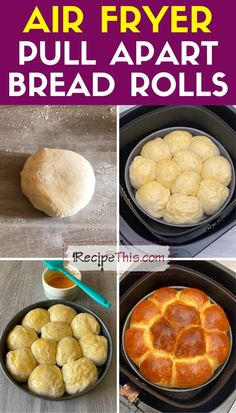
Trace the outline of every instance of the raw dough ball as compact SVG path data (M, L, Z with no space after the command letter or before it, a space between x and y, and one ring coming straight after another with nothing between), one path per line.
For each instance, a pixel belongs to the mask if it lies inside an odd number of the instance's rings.
M49 322L49 323L42 327L41 333L41 337L44 338L52 339L58 342L63 338L67 336L72 336L72 331L69 325L63 322Z
M208 215L213 215L221 206L225 201L229 195L229 189L218 181L213 179L205 179L207 180L202 180L200 184L198 195L197 195L201 202L204 212Z
M179 167L174 161L170 160L163 160L158 163L157 167L156 180L161 184L170 189L171 185L175 180L181 172L181 171Z
M199 188L199 187L201 180L201 176L196 172L192 171L188 171L186 172L182 172L177 178L173 184L172 183L171 190L172 194L178 193L186 195L195 196L197 195Z
M7 369L11 375L17 382L22 383L27 381L31 373L35 367L36 367L37 363L30 349L28 348L22 348L11 351L8 352L6 358L6 365Z
M135 195L136 199L138 203L147 213L156 218L159 218L163 216L163 211L166 205L170 195L170 190L165 187L156 181L151 181L138 189Z
M48 313L49 311L50 317L50 321L55 322L59 321L62 322L69 324L70 324L73 319L76 315L77 313L75 309L71 307L61 304L56 304L49 308Z
M55 340L43 338L42 338L35 340L31 347L31 350L39 365L40 364L56 364L56 359L57 343Z
M219 149L218 148L214 143L212 140L207 137L198 135L200 136L195 136L192 143L189 148L189 150L190 150L197 153L201 158L204 161L213 156L220 155Z
M192 142L192 136L189 132L185 131L178 130L172 132L168 134L164 137L164 141L168 144L171 150L172 155L174 155L177 151L188 150L190 145Z
M91 360L97 366L101 366L106 362L108 353L108 343L106 337L102 336L94 335L87 335L89 336L84 336L79 340L82 350L83 356Z
M156 137L158 138L156 138L145 143L141 151L141 155L146 158L152 159L156 162L160 162L162 160L167 159L171 159L171 152L169 146L164 141L162 138Z
M22 325L33 328L36 332L36 333L40 333L43 326L49 322L49 314L47 310L39 308L36 308L28 312L22 321Z
M164 220L169 223L178 224L190 224L195 223L200 221L203 216L203 210L200 202L198 198L193 196L188 196L181 194L175 194L170 196L170 197L163 215Z
M129 170L129 174L130 182L133 188L137 189L144 184L150 181L155 180L156 176L156 173L157 163L155 162L151 159L145 158L141 156L136 156L133 160L130 166Z
M28 383L29 388L32 392L42 396L55 398L56 397L60 397L64 394L65 390L61 371L58 367L53 365L41 364L34 369L29 378Z
M32 344L38 337L36 333L32 328L20 325L16 325L13 329L9 334L7 338L7 345L10 350L14 350L20 348L30 348Z
M97 369L93 362L85 358L81 358L77 360L69 362L62 367L63 379L65 383L65 387L68 394L74 394L78 392L81 392L87 388L93 385L98 379L98 374Z
M31 202L35 208L45 212L48 216L58 216L63 217L73 215L86 206L90 201L93 195L95 187L95 178L93 169L90 163L82 156L74 152L66 150L42 148L32 155L27 159L21 173L21 187L24 194Z
M173 160L178 164L180 168L183 172L188 171L194 171L200 174L201 172L203 163L200 157L197 153L187 150L185 151L178 151L174 156Z
M204 162L202 170L202 174L201 174L203 179L215 179L220 181L223 185L228 186L231 181L232 177L232 175L231 166L229 162L225 157L221 156L215 156L210 158Z
M73 333L74 337L78 339L81 337L85 335L94 334L99 334L100 332L100 325L94 316L90 314L86 313L79 313L72 321L71 326Z
M62 366L66 364L67 362L76 360L82 357L82 353L80 345L77 340L73 337L65 337L58 343L56 357L56 362L58 366Z

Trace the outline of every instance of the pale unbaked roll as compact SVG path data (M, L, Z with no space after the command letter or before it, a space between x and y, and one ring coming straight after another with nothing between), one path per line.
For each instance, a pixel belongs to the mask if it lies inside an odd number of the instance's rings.
M158 138L156 138L145 143L141 151L141 156L151 159L158 163L162 160L167 159L171 159L171 152L169 146L164 141L162 138L156 137Z
M197 195L201 202L204 212L208 215L212 215L217 212L222 205L228 197L229 195L229 189L218 181L213 179L207 179L201 181L198 193Z
M165 187L156 181L151 181L139 188L136 193L135 196L138 203L145 211L155 218L159 218L163 216L163 212L166 205L168 201L170 194L170 190Z
M190 145L192 142L192 136L189 132L185 131L177 130L168 134L164 137L164 141L169 145L172 155L174 155L177 151L184 150L188 150Z
M203 166L201 175L203 179L215 179L221 182L223 185L228 186L231 181L232 177L232 173L231 166L229 162L225 157L221 156L215 156L210 158L205 161Z
M175 194L171 195L164 211L163 217L166 222L176 224L190 224L199 222L203 216L203 211L202 206L198 198L193 196L188 196L181 194Z
M129 174L130 182L133 188L137 189L141 186L150 181L155 180L156 176L156 173L157 163L151 159L145 158L142 156L136 156L133 160L130 166L129 170Z

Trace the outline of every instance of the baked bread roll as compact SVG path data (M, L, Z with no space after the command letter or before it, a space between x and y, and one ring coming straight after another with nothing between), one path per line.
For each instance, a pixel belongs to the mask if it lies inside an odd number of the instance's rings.
M156 171L156 180L161 184L167 188L170 189L172 184L180 174L181 172L180 168L179 167L174 161L170 160L163 160L158 163Z
M166 222L176 224L190 224L199 222L203 216L203 211L202 206L198 198L193 196L188 196L181 194L175 194L171 195L166 205L166 207L163 213L163 217Z
M32 328L25 326L20 325L16 325L13 329L9 334L7 338L7 346L10 350L14 350L20 348L31 348L32 343L38 338L38 337L36 333Z
M93 385L98 379L98 374L97 369L93 362L88 359L83 357L75 361L69 362L62 367L62 372L66 390L68 394L74 394L78 392L81 392L87 388Z
M40 333L43 326L49 322L49 314L47 310L40 308L35 308L27 313L25 317L24 317L22 321L22 325L25 326L29 327L35 330L36 333Z
M192 171L185 171L187 172L182 172L173 183L171 186L171 193L173 194L177 193L192 196L196 196L198 192L200 183L201 181L201 177L199 173Z
M205 136L201 136L199 135L194 137L189 149L190 150L197 153L201 158L204 161L213 156L221 155L218 148L211 139Z
M162 217L164 209L167 203L170 196L170 191L160 183L156 181L151 181L139 188L136 192L135 196L136 200L141 207L149 214L153 217L158 218Z
M91 334L99 334L100 332L100 325L94 316L90 314L86 313L80 313L72 320L71 325L71 327L73 332L73 336L78 339L83 336Z
M169 145L172 155L173 155L178 151L188 150L190 145L192 142L192 136L189 132L185 131L177 130L168 134L164 137L164 141Z
M212 304L206 295L200 290L193 288L188 288L177 291L172 288L165 287L158 290L137 305L132 312L129 329L125 333L124 345L128 356L139 368L142 375L150 382L161 386L175 388L191 388L199 386L207 382L213 375L216 369L224 363L230 351L230 341L228 336L229 324L227 317L222 308L216 304Z
M196 153L192 151L188 150L184 151L180 151L176 152L173 158L173 159L177 164L180 168L182 172L189 171L194 171L200 174L202 169L203 163L199 155Z
M34 356L38 363L39 364L56 364L56 359L57 343L55 340L44 338L40 338L35 341L34 342L31 347L31 350Z
M106 362L108 353L108 343L106 337L97 335L88 335L80 338L79 342L82 350L83 356L91 360L97 366L101 366Z
M204 211L207 215L212 215L219 210L219 209L228 197L229 195L229 189L218 181L214 179L205 179L207 180L202 180L200 184L198 193L197 195L200 201L201 201L202 207Z
M7 369L11 375L17 382L22 383L27 381L30 375L33 370L37 365L37 363L30 349L28 348L21 348L11 351L9 351L6 356L6 365Z
M169 159L172 157L170 148L169 147L165 141L161 138L158 137L145 143L141 151L141 156L152 160L158 163L162 160Z
M60 397L64 394L65 390L61 371L56 365L51 365L41 364L34 369L31 374L28 381L28 386L30 390L34 393L47 397L55 398L56 397Z
M225 157L221 156L213 156L204 162L201 175L203 179L215 179L219 181L224 185L227 186L230 184L232 177L232 173L231 166L229 162Z
M75 309L71 307L61 304L56 304L49 308L48 313L49 311L50 317L50 321L53 322L63 322L69 324L70 324L77 313Z
M129 176L130 182L133 188L137 189L141 186L150 181L155 180L156 176L156 173L157 163L151 159L145 158L142 156L136 156L133 160L130 166L129 171Z
M67 362L76 360L82 357L82 351L79 342L73 337L64 337L58 344L57 348L56 357L56 362L58 366L62 366L66 364Z
M41 328L41 337L44 338L52 339L58 342L63 338L67 336L72 336L72 332L71 327L67 324L63 322L50 322Z

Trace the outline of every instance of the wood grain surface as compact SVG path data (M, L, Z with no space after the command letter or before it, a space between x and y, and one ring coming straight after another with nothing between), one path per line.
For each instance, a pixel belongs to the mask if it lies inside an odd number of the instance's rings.
M63 244L106 244L115 243L116 235L116 111L114 107L104 106L0 106L0 257L61 257ZM94 196L89 205L74 216L66 218L52 218L35 209L21 191L20 186L20 172L28 156L41 147L60 148L75 151L86 157L92 163L96 177L96 188Z
M25 393L9 382L0 369L0 413L38 413L42 412L47 413L62 413L66 412L71 413L93 413L104 412L111 413L116 411L116 358L115 354L116 340L116 278L114 273L92 273L87 272L82 274L82 279L92 287L96 289L109 299L112 303L112 308L108 310L104 309L88 298L82 291L76 301L80 304L94 311L106 324L112 336L114 353L112 365L107 375L101 383L90 392L81 397L63 402L49 401L45 401L32 396ZM0 336L5 326L18 311L31 304L45 299L41 279L41 275L44 268L41 262L25 261L1 261L0 270L0 289L1 293L0 308Z

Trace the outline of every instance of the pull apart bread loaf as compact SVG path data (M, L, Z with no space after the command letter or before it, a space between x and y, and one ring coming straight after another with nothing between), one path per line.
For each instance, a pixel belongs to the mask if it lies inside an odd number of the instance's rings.
M230 351L230 340L228 336L229 328L229 323L224 311L219 305L211 303L205 293L195 288L188 288L177 291L172 288L165 287L158 290L138 304L134 309L131 316L130 326L125 335L125 349L129 358L139 367L140 372L147 381L160 386L174 388L193 388L204 384L213 376L215 372L225 361Z

